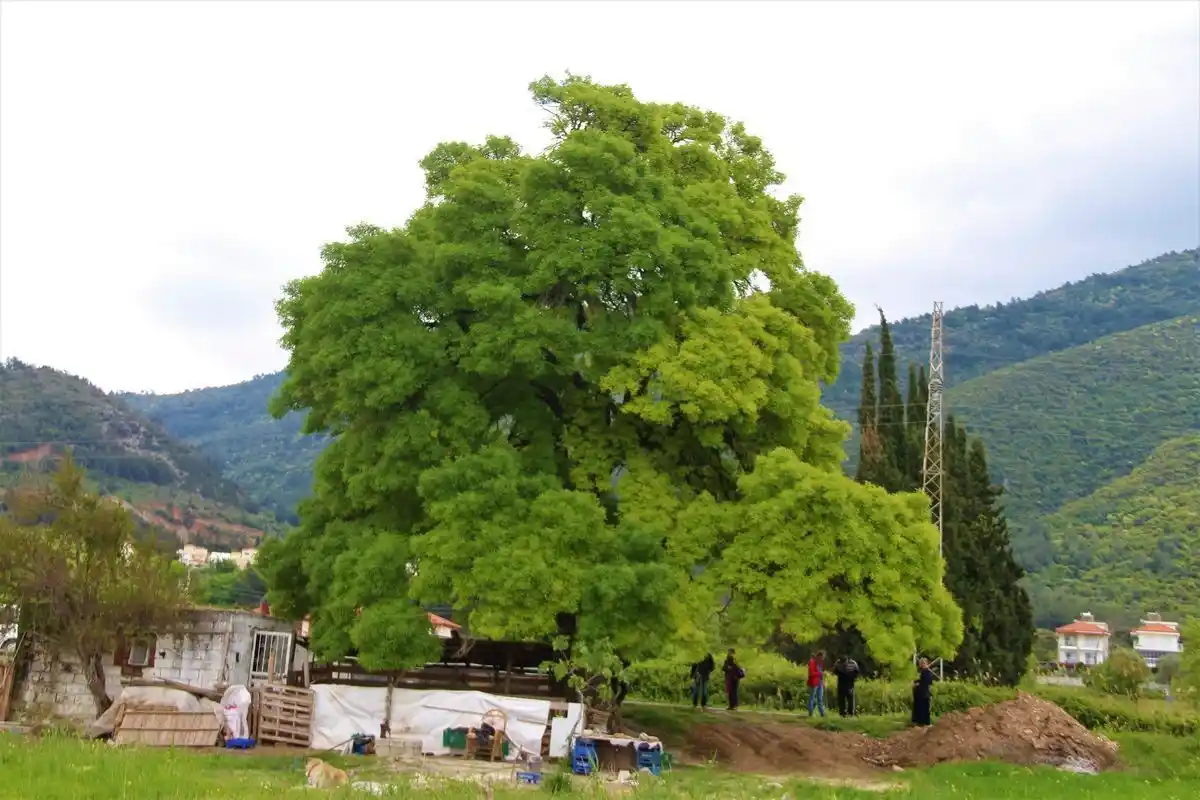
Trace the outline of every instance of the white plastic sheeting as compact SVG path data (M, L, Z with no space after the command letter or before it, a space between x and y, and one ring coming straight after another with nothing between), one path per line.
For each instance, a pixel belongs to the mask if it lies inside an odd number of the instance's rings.
M443 731L448 728L478 727L487 711L497 709L505 712L507 719L507 736L518 748L510 748L509 760L519 757L518 749L538 755L549 718L550 704L548 700L506 697L474 691L449 691L393 689L389 728L397 736L420 736L424 754L444 755L450 752L442 743ZM377 736L386 716L387 689L382 687L360 687L318 684L311 687L315 695L312 748L331 749L342 745L357 732ZM578 704L570 704L569 713L576 717L582 712Z

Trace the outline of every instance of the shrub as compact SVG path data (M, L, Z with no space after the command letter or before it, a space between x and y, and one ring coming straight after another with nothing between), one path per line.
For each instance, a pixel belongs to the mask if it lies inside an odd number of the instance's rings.
M1156 678L1157 682L1165 686L1170 686L1180 671L1181 667L1181 660L1178 654L1169 654L1159 659L1156 670Z
M1151 700L1136 701L1130 697L1071 687L1038 685L1025 690L1059 706L1087 728L1127 732L1153 732L1184 736L1200 734L1200 714L1187 712L1182 704ZM741 701L746 707L767 710L801 711L807 707L806 669L776 656L753 656L743 663L747 676L741 687ZM689 663L682 661L665 660L636 664L625 673L632 686L631 700L684 704L690 703ZM1006 687L989 686L970 681L948 680L935 684L933 706L936 714L963 711L1014 698L1018 690ZM905 681L860 680L855 688L858 711L862 716L908 714L911 710L911 682ZM723 682L718 671L710 686L710 704L716 706L726 703ZM826 706L835 707L833 691L835 683L831 676Z
M1129 648L1117 648L1111 652L1107 660L1086 674L1084 678L1085 685L1108 694L1123 695L1133 698L1140 696L1143 686L1151 677L1150 669L1140 655Z

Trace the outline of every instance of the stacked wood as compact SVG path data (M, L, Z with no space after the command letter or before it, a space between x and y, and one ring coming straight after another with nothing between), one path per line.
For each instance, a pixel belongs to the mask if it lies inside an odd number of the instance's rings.
M308 748L311 742L314 702L314 694L310 689L274 684L268 684L252 689L252 707L251 734L259 744L274 743Z

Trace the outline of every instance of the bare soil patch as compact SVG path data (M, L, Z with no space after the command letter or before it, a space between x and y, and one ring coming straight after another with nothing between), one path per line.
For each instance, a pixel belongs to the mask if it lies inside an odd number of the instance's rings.
M1050 765L1098 772L1117 765L1117 744L1089 731L1056 705L1024 694L1013 700L965 712L945 714L931 727L910 729L879 740L860 734L823 731L802 725L717 723L698 726L690 734L687 749L692 758L703 761L713 760L732 770L768 775L803 774L842 779L876 779L899 768L928 766L948 761L998 760L1021 765Z

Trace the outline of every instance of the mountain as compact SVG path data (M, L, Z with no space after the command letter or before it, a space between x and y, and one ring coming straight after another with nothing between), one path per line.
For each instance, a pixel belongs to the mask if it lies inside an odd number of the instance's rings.
M974 305L947 311L943 320L943 332L946 387L950 387L995 370L1047 354L1085 344L1099 338L1200 311L1200 250L1173 252L1112 273L1097 274L1024 299L982 307ZM837 381L823 392L823 402L844 419L855 420L861 384L861 370L866 341L879 342L879 326L873 326L857 334L841 346L841 368ZM931 314L889 323L899 365L929 363Z
M33 367L12 359L0 367L0 492L17 484L26 472L50 469L55 461L69 448L96 491L120 499L141 522L169 532L181 542L222 548L250 546L283 527L270 514L262 514L240 488L222 474L219 466L197 449L172 437L160 425L144 417L118 397L107 394L83 379L45 367Z
M1200 313L1101 338L1088 344L1026 361L968 381L946 392L945 408L987 442L993 473L1005 488L1005 506L1019 557L1028 570L1044 568L1056 557L1038 520L1132 472L1166 440L1200 430Z
M279 519L294 522L296 505L311 490L313 462L326 443L325 437L301 435L302 416L293 412L281 420L275 420L267 411L268 401L282 383L283 373L273 373L231 386L194 390L172 395L126 394L121 398L134 408L160 423L174 435L197 447L218 463L226 476L245 489L254 501L273 511Z
M1115 619L1132 609L1156 610L1175 618L1200 615L1200 432L1164 441L1137 469L1082 498L1069 502L1043 521L1049 540L1053 543L1058 563L1048 566L1034 578L1034 591L1039 597L1045 614L1059 616L1086 607Z

